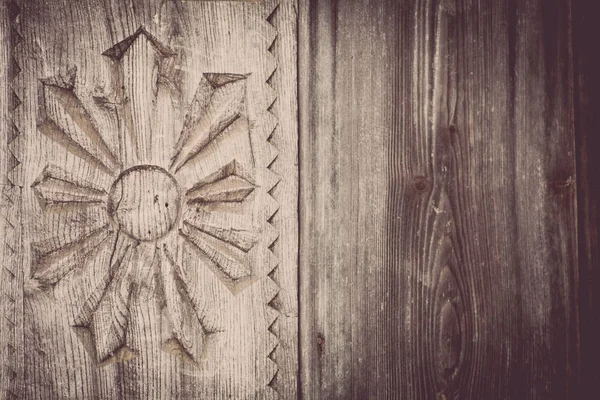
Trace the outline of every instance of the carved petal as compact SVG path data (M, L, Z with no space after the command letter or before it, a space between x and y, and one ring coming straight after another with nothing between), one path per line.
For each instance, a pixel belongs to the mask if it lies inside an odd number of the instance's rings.
M42 286L53 285L73 269L82 265L89 255L109 236L108 221L105 208L91 205L83 209L64 209L57 213L46 213L41 216L39 222L41 226L48 227L44 231L45 235L52 234L44 239L31 244L32 256L32 278L38 280Z
M68 150L75 149L78 154L91 161L98 163L110 171L114 171L119 168L119 163L108 147L99 133L90 115L74 92L72 87L55 84L52 79L43 80L44 86L45 110L47 118L39 127L41 132L61 143Z
M200 363L207 333L202 325L194 307L186 286L181 276L181 271L167 250L163 248L163 253L160 259L160 277L164 296L166 316L170 324L170 333L163 344L163 350L173 353L186 359L196 364Z
M81 205L97 203L101 203L105 201L104 197L106 193L104 190L94 187L92 183L75 178L65 171L58 167L53 165L48 165L32 185L32 187L44 206L49 206L70 203L70 204Z
M177 171L204 148L210 142L221 134L240 117L245 107L246 83L246 75L236 75L228 74L223 80L216 74L205 74L200 83L185 121L183 129L176 149L177 151L171 167L173 171Z
M107 213L104 205L91 204L86 207L62 207L56 212L43 213L38 216L36 229L44 238L33 243L32 248L34 255L34 264L38 258L62 249L66 249L73 245L84 242L86 238L97 232L105 231L109 231L109 222Z
M83 305L79 312L74 324L75 326L86 327L90 325L92 321L93 314L101 300L111 280L112 280L119 268L129 262L124 258L129 257L132 245L132 241L127 236L122 234L118 234L113 243L112 252L106 274L92 293Z
M125 339L129 315L129 304L131 292L132 271L131 264L132 253L130 240L123 235L119 235L115 241L107 274L83 305L74 323L74 327L83 341L88 340L89 350L100 364L105 364L122 359L132 358L132 351L126 346Z
M235 160L220 170L199 182L187 192L188 202L195 203L226 202L241 202L249 196L255 188L255 185L250 182L242 176L239 165Z
M186 239L204 253L226 277L234 281L249 277L251 273L249 266L248 254L227 242L203 232L193 226L189 223L185 222L181 232Z
M185 222L205 233L229 244L247 253L253 247L257 240L257 236L254 232L244 229L238 229L228 224L226 225L222 222L218 224L211 220L211 214L204 212L188 212L185 217Z
M84 264L86 258L95 252L95 250L110 236L107 227L103 227L83 237L77 241L53 251L41 254L36 252L36 248L34 244L34 263L35 269L32 275L42 286L54 285L73 269Z
M93 334L98 362L104 362L118 353L126 344L126 335L130 312L130 304L132 289L134 271L131 263L132 255L132 251L128 253L120 267L116 271L114 276L110 281L98 305L93 314L90 328Z
M214 202L241 202L255 189L254 185L242 178L232 175L218 181L212 182L189 193L191 202L199 202L203 203Z
M131 290L131 282L124 277L117 276L109 285L106 292L94 314L92 326L93 331L96 342L96 347L98 362L103 362L115 354L125 343L125 339L129 316L129 310Z

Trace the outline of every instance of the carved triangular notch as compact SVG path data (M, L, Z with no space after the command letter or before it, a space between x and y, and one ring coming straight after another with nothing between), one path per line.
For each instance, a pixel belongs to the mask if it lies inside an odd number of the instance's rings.
M14 90L10 89L9 94L8 108L10 112L14 112L22 103L21 99L19 97L15 92Z
M21 8L17 3L16 1L9 1L7 5L9 20L14 21L21 13Z
M167 57L175 56L177 53L172 50L167 46L162 43L154 36L147 31L144 26L140 26L136 32L103 52L103 55L114 59L120 61L130 47L141 34L149 40L154 47L162 56Z

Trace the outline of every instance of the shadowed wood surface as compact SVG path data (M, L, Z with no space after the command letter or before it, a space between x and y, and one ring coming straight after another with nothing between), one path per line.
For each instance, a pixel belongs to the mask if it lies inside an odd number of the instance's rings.
M301 328L301 390L304 398L509 399L575 399L581 379L580 319L593 319L597 286L597 220L590 221L586 233L589 256L584 269L595 280L579 293L576 152L570 1L486 1L351 1L312 0L301 3L299 30L301 133L301 254L300 258ZM594 50L582 49L589 79L596 80L586 52ZM587 141L593 141L593 123L587 122ZM579 315L579 297L592 296L581 304L586 315ZM592 347L592 331L587 331L587 345ZM587 362L588 377L596 375ZM595 212L590 203L585 213ZM581 329L593 326L587 320ZM585 188L580 197L590 196Z
M576 88L575 94L575 123L577 135L577 156L578 219L579 233L578 240L580 281L579 304L581 327L580 331L581 365L581 381L579 397L585 398L597 391L597 361L600 357L600 321L598 317L600 310L600 182L597 175L600 165L599 153L600 149L600 116L598 112L600 108L600 55L595 49L597 45L595 38L600 37L600 27L595 16L600 15L600 4L593 2L573 2L572 16L573 20L574 67Z

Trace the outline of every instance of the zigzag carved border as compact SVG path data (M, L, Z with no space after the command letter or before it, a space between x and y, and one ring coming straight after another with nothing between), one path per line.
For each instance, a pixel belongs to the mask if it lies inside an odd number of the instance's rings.
M273 168L278 156L278 150L273 143L273 138L279 134L280 126L278 122L277 101L277 92L273 83L278 73L277 66L277 55L276 50L278 38L278 32L276 18L279 7L279 1L272 1L266 6L267 12L266 21L271 35L266 49L273 62L273 69L269 71L266 83L272 94L266 111L269 115L268 119L272 121L272 126L266 139L270 149L266 167L271 176L268 180L269 184L266 189L272 204L267 214L267 222L269 239L268 244L269 257L270 261L268 277L277 289L267 304L273 315L268 326L268 333L271 337L270 346L267 353L267 363L271 363L273 374L269 379L267 385L279 397L278 376L279 368L277 360L277 353L280 339L277 325L281 310L279 303L279 296L280 286L277 280L277 271L280 261L276 251L276 246L280 234L280 230L275 217L279 209L279 202L274 197L274 190L281 179Z
M6 348L3 349L6 356L0 375L4 375L3 392L0 396L7 399L14 399L19 397L21 381L19 377L22 373L20 349L17 343L21 328L22 315L17 312L22 308L22 276L20 242L21 231L20 226L21 189L18 179L19 160L16 156L19 138L21 134L17 124L19 108L23 104L16 88L21 70L16 54L19 46L23 39L20 32L21 7L15 0L11 0L5 3L9 21L9 55L7 76L8 80L7 97L8 119L6 123L7 132L6 141L6 175L3 179L0 201L4 227L2 271L0 275L4 282L3 302L5 306L3 320Z

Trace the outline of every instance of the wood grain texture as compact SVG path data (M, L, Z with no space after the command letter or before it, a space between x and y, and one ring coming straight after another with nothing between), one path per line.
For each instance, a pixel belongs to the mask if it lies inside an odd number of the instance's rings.
M33 2L3 1L3 8L13 7L2 24L4 35L12 35L6 54L7 108L8 143L3 155L2 230L4 237L3 264L11 279L2 284L9 301L2 300L2 313L11 324L2 324L2 360L8 374L2 373L2 398L60 399L65 398L295 398L297 383L297 167L295 1L228 2L133 1Z
M579 374L578 278L575 138L570 1L356 1L348 3L315 0L303 3L300 14L300 74L301 136L301 388L305 398L510 399L575 398Z

